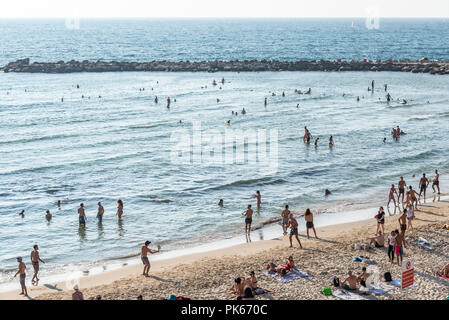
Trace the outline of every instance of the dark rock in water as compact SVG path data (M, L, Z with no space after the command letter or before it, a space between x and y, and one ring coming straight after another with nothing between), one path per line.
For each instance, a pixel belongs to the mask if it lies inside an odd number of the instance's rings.
M344 61L340 60L335 61L319 60L306 61L300 60L295 61L261 60L201 61L197 62L183 61L170 61L162 60L158 61L154 60L149 62L121 62L113 61L107 62L99 60L95 61L91 61L85 60L81 61L71 60L67 62L59 61L55 63L50 63L34 62L30 65L30 59L26 58L12 62L1 68L0 71L7 72L44 73L101 72L140 71L154 72L156 71L173 72L251 72L274 71L322 71L326 72L343 71L391 71L420 73L443 74L448 74L449 70L449 61L431 61L425 60L415 61L407 60L382 62L381 60L374 61Z

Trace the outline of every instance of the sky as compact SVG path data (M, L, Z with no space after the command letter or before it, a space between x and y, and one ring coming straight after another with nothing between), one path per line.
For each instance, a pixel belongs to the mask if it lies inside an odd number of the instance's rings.
M449 0L322 0L201 0L66 0L0 0L0 18L68 18L72 17L83 18L129 18L133 17L146 18L161 18L230 17L271 17L275 18L286 17L365 17L374 15L380 17L449 17Z

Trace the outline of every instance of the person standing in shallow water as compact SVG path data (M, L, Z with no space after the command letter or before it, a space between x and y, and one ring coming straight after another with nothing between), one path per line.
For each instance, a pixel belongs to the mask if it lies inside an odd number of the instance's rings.
M85 214L84 204L82 203L81 202L79 209L78 207L79 220L79 224L85 226L86 215Z
M250 235L252 220L253 211L250 204L249 206L248 204L248 208L242 215L246 216L245 217L245 231L246 235Z
M255 195L252 196L252 198L256 198L257 200L257 208L260 209L261 205L261 195L259 190L257 190Z
M104 212L104 208L101 203L102 202L98 202L98 207L97 218L99 223L102 223L102 220Z
M122 200L118 199L120 200L117 200L117 215L120 220L123 214L123 204Z

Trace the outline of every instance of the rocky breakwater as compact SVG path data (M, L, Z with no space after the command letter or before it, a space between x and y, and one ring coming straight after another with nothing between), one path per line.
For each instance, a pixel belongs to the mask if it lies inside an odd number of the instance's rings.
M0 71L6 72L39 73L64 73L87 72L121 72L125 71L170 72L220 72L224 71L233 72L291 71L389 71L404 72L437 74L441 75L445 74L449 74L449 61L429 61L425 58L418 61L405 60L375 61L327 61L323 60L315 61L304 61L252 60L210 61L170 61L162 60L158 61L154 60L149 62L122 62L112 61L108 62L102 61L78 61L72 60L67 62L61 61L52 63L38 62L30 63L30 59L26 58L12 62L1 68Z

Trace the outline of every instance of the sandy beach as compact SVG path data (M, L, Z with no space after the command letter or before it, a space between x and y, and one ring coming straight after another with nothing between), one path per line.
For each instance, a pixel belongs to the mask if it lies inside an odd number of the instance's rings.
M388 261L387 248L373 249L368 252L354 249L354 243L368 243L367 239L376 232L376 219L317 228L319 239L307 238L303 231L299 234L304 249L298 248L298 244L294 242L294 248L289 248L288 237L243 244L224 249L153 262L149 278L141 276L142 266L138 264L93 276L81 277L80 287L86 299L93 299L98 293L106 300L129 299L134 300L140 294L146 299L166 299L171 295L188 297L192 299L237 299L227 292L236 277L247 277L250 271L255 271L259 286L274 292L257 298L278 300L287 299L340 299L335 296L324 296L319 291L324 287L331 287L335 295L337 289L330 284L333 275L344 279L348 270L359 272L366 263L349 260L351 256L363 256L374 260L373 264L379 268L381 281L385 272L391 272L393 279L401 277L401 267ZM364 299L398 299L441 300L449 295L449 281L434 276L434 271L441 268L449 262L448 233L440 232L441 226L449 222L449 200L433 202L429 201L419 206L414 223L415 229L406 233L407 247L404 251L404 259L411 259L415 267L415 280L418 285L405 291L398 287L383 294L359 295ZM285 264L289 254L294 257L297 267L312 276L287 283L280 282L259 272L271 261L277 264ZM70 300L72 291L67 282L29 288L30 299L45 300ZM386 216L385 233L398 228L398 216ZM27 299L18 295L18 290L0 293L0 299ZM432 243L428 249L417 244L420 236ZM302 216L297 221L304 223ZM280 235L283 230L279 227Z

